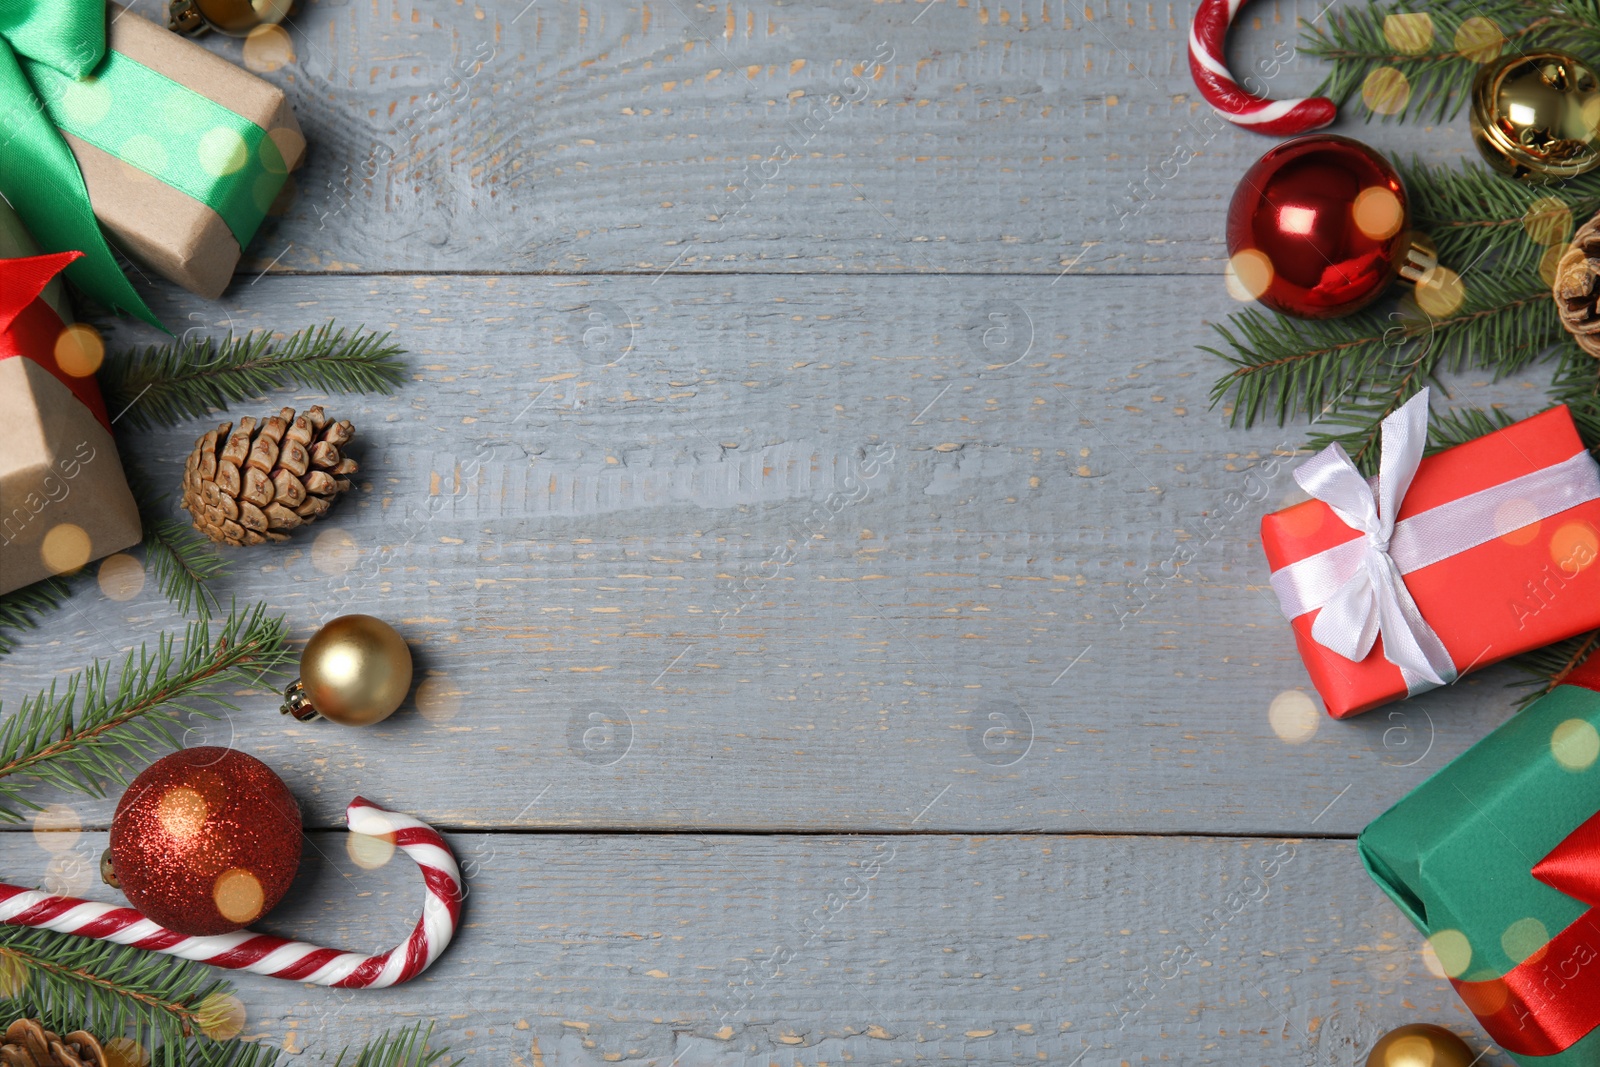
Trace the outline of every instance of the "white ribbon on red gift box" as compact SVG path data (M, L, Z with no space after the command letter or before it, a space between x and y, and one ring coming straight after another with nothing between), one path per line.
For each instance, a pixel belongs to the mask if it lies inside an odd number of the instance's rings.
M1363 478L1339 443L1332 444L1296 469L1295 480L1314 498L1325 502L1342 522L1364 535L1273 571L1271 581L1286 619L1319 610L1311 631L1314 641L1354 662L1366 658L1381 633L1385 658L1399 668L1410 695L1453 682L1458 672L1437 634L1423 617L1404 582L1403 576L1491 541L1511 530L1499 516L1511 504L1518 529L1600 497L1600 469L1586 450L1565 460L1395 522L1396 516L1422 458L1427 436L1429 389L1424 389L1383 422L1379 477L1371 481Z

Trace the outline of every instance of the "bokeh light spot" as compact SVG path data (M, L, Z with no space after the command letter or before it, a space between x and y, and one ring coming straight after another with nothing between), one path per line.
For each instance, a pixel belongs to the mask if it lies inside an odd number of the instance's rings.
M1228 262L1225 275L1226 286L1230 295L1242 302L1255 301L1271 287L1275 272L1271 261L1265 253L1256 249L1245 249L1231 256Z
M236 1037L243 1031L247 1018L245 1006L239 998L230 994L214 993L205 998L197 1008L197 1017L202 1033L215 1041L226 1041Z
M118 158L139 169L158 177L162 176L166 171L169 160L165 145L154 137L147 134L134 134L126 139L118 153Z
M1425 272L1416 283L1415 298L1419 307L1429 315L1440 318L1450 316L1460 308L1465 299L1465 286L1458 274L1446 267L1434 266Z
M1518 498L1505 501L1497 507L1493 517L1493 527L1497 536L1509 544L1520 545L1530 543L1539 531L1540 521L1537 509L1528 499Z
M241 135L234 130L224 127L215 127L201 136L197 154L200 165L209 175L219 177L238 172L249 160L249 151Z
M320 573L331 576L343 575L354 566L359 556L359 548L354 538L345 530L338 528L329 528L318 533L312 545L311 556L313 567Z
M251 30L243 46L243 63L249 70L259 73L271 72L293 63L296 58L293 42L288 32L278 25L261 25Z
M1529 205L1522 218L1522 225L1529 239L1540 245L1564 245L1570 238L1573 227L1573 218L1570 208L1560 200L1553 197L1541 197Z
M435 724L442 724L453 719L460 710L464 693L442 674L431 674L418 685L415 698L417 709L424 718Z
M1552 755L1563 768L1570 771L1583 771L1591 767L1600 755L1600 734L1592 724L1580 719L1569 719L1558 725L1552 733L1551 744Z
M1550 556L1566 577L1574 576L1592 564L1600 553L1600 541L1592 527L1583 522L1569 522L1557 529L1552 536L1550 546Z
M1397 13L1386 15L1384 22L1384 37L1392 49L1403 54L1414 55L1426 52L1433 46L1435 32L1433 21L1427 12L1412 13Z
M1278 738L1290 744L1301 744L1311 739L1319 728L1321 717L1312 698L1301 690L1285 690L1274 697L1269 708L1269 721L1272 729Z
M1465 20L1456 30L1453 43L1457 51L1467 59L1482 64L1491 62L1500 56L1505 40L1504 34L1493 20L1479 16L1475 16Z
M1411 87L1405 74L1397 68L1385 66L1371 70L1363 81L1361 93L1363 101L1372 112L1383 115L1396 115L1403 111L1410 101Z
M357 866L370 870L379 869L391 861L396 852L396 846L392 837L387 835L379 836L367 835L353 832L347 835L346 847L348 855Z
M91 556L91 542L88 533L75 524L62 523L53 527L45 536L40 546L41 560L52 573L62 574L77 570L88 562Z
M171 836L180 840L187 838L199 832L204 825L208 814L208 805L200 792L186 786L175 786L163 795L158 804L158 820L163 830Z
M264 903L264 892L259 880L253 873L241 866L221 872L213 882L213 900L221 914L230 921L248 924L261 915Z
M147 1049L140 1042L126 1036L113 1038L102 1045L107 1067L148 1067L151 1057Z
M1549 935L1545 926L1538 919L1530 917L1512 923L1503 934L1501 939L1502 947L1509 958L1517 963L1521 963L1542 953L1549 942Z
M1353 206L1353 219L1363 234L1374 240L1385 240L1399 231L1404 221L1404 212L1398 196L1389 188L1380 185L1367 187L1358 193Z
M58 853L67 851L75 845L81 834L81 819L74 807L64 804L53 804L47 806L33 816L33 830L36 844L46 851Z
M1464 974L1471 963L1472 949L1467 937L1460 930L1446 929L1435 933L1425 941L1423 952L1424 962L1430 972L1441 978L1453 978Z
M116 553L103 560L98 568L98 583L103 595L112 601L125 602L134 599L143 589L146 578L145 569L140 561L125 553Z
M87 377L96 373L104 361L104 344L100 334L94 327L81 323L75 323L64 327L57 336L54 348L54 355L58 365L64 373L72 377Z

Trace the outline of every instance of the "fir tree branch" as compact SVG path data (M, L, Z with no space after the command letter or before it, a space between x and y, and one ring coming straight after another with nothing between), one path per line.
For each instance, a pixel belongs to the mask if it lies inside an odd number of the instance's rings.
M214 719L217 709L238 710L217 691L230 687L253 687L287 660L283 618L267 616L264 604L250 611L232 611L214 639L204 621L190 624L180 652L172 634L159 635L154 653L144 646L126 656L113 688L111 665L100 660L68 680L60 695L55 685L23 701L21 709L0 724L0 821L20 821L23 810L39 807L23 795L29 784L40 783L101 797L108 782L125 785L135 771L134 759L176 745L180 717L184 712Z
M212 541L194 529L190 524L171 517L166 508L167 497L156 493L148 479L130 465L124 466L140 512L146 566L164 595L184 614L206 622L211 618L213 607L220 604L208 584L228 572L228 564Z
M13 647L4 630L36 629L40 617L60 606L69 594L65 581L59 578L48 578L0 597L0 656L8 653Z
M1513 683L1514 686L1527 687L1528 691L1516 702L1519 709L1561 685L1568 676L1586 661L1600 643L1600 631L1592 631L1519 656L1509 661L1512 666L1528 676Z
M184 340L125 353L108 360L98 377L109 408L133 429L172 424L292 385L330 392L393 392L407 377L406 365L398 358L403 350L390 342L390 333L378 334L358 328L352 333L331 323L301 330L275 343L266 330L217 339Z
M392 1034L386 1033L357 1052L347 1066L346 1057L350 1054L348 1049L341 1051L333 1063L333 1067L434 1067L437 1063L441 1067L452 1067L460 1061L452 1060L444 1062L449 1048L431 1051L427 1048L434 1024L419 1022Z
M1476 162L1459 167L1433 166L1415 162L1400 167L1412 204L1413 225L1434 240L1439 262L1460 272L1485 269L1505 273L1536 270L1550 245L1565 245L1575 228L1600 210L1600 173L1592 173L1554 187L1537 187L1511 181Z
M34 928L0 926L0 982L10 996L0 1003L11 1018L40 1016L48 1028L64 1031L86 1029L103 1041L129 1030L159 1034L165 1043L179 1043L184 1036L201 1032L203 1005L209 998L227 995L231 990L208 966L101 941Z

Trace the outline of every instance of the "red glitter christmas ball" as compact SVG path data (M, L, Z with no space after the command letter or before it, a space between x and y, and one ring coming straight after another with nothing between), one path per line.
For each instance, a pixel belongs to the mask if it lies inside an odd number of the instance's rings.
M1283 314L1312 319L1334 318L1357 310L1376 299L1394 280L1410 245L1408 198L1398 172L1382 155L1358 141L1335 135L1318 134L1294 139L1269 150L1246 173L1233 194L1226 224L1232 287Z
M294 879L300 861L302 824L298 805L280 778L264 762L236 750L218 747L198 747L172 753L148 767L129 785L113 817L109 841L112 871L131 905L149 918L180 933L198 936L221 934L243 929L277 904Z

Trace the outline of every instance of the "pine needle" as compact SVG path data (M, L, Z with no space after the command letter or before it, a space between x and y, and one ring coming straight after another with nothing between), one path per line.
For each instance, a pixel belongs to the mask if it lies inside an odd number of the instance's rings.
M36 629L41 616L58 607L65 601L68 591L65 581L59 578L48 578L0 597L0 656L8 653L13 647L4 630Z
M240 336L183 340L124 353L107 361L98 378L109 409L132 429L174 424L290 385L330 392L393 392L408 376L400 347L390 342L390 333L376 334L359 327L351 333L331 322L296 332L275 343L270 332L256 331Z
M153 652L145 645L127 655L113 685L111 665L101 660L67 680L63 693L55 685L23 701L20 709L0 724L0 821L21 821L24 810L38 810L39 805L23 796L29 786L41 784L102 797L108 784L125 785L153 752L178 746L180 718L185 713L214 719L218 710L238 710L220 693L228 688L256 687L288 659L283 618L267 616L264 604L247 611L232 610L214 638L206 622L191 623L180 647L172 634L159 635Z
M446 1067L451 1067L459 1061L443 1062L449 1048L433 1051L426 1049L434 1025L430 1022L413 1024L393 1034L386 1033L360 1050L347 1064L348 1049L341 1051L333 1063L333 1067L432 1067L436 1064Z
M62 1032L85 1028L103 1041L129 1031L159 1034L164 1043L180 1043L184 1036L202 1032L202 1008L207 998L227 996L232 990L211 968L172 957L91 939L28 927L0 926L0 978L12 995L0 1003L8 1021L20 1017L41 1017L47 1027Z
M206 623L218 601L209 584L229 571L229 566L215 544L188 523L171 517L166 506L168 498L156 492L150 482L130 465L124 465L130 485L139 506L146 566L163 594L184 614Z

